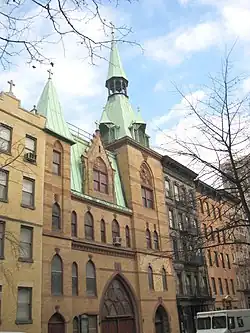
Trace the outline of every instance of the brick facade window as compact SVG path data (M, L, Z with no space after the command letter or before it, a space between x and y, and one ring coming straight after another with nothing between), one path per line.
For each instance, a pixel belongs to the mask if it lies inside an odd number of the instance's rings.
M130 232L130 230L128 226L127 225L125 228L126 243L126 247L129 247L130 249L131 245Z
M165 268L163 266L162 271L162 286L164 291L166 291L168 289L167 284L167 277Z
M23 177L22 194L22 205L25 207L33 208L34 207L35 195L35 181L36 180L25 177Z
M7 201L8 199L8 171L4 170L0 170L0 201Z
M120 237L120 227L118 222L116 222L118 221L114 219L112 222L112 238L119 237Z
M155 250L159 250L159 239L158 234L155 230L153 235L154 239L154 248Z
M73 237L77 237L77 215L75 211L72 211L71 216L71 234Z
M146 238L147 248L150 249L152 248L151 235L150 231L148 230L150 229L146 229Z
M20 238L20 248L19 259L23 261L27 261L32 260L33 250L33 228L21 225Z
M105 164L101 158L97 158L94 164L93 173L93 182L94 190L103 193L108 194L108 178L107 169Z
M154 197L152 179L151 174L149 170L149 167L145 164L147 163L143 163L141 166L140 171L141 185L141 189L142 203L144 207L153 209L154 207Z
M1 124L0 125L0 151L6 153L10 153L11 151L11 146L12 132L12 128L8 127L7 125Z
M52 169L52 173L56 175L60 175L61 173L61 153L57 151L53 150L53 160Z
M61 229L61 211L60 207L58 203L54 203L52 209L52 230L57 231Z
M89 212L88 211L85 215L84 220L85 237L85 238L89 240L94 240L94 222L92 214Z
M58 296L63 294L63 264L60 256L59 255L55 255L52 260L51 265L51 294L54 295Z
M89 260L86 265L86 290L88 295L92 296L96 296L97 292L96 287L96 272L94 263L90 260Z
M149 290L154 290L154 283L153 274L153 270L151 266L148 266L148 282Z
M106 229L105 222L102 218L100 227L101 229L101 242L106 243Z
M32 318L32 288L28 287L18 287L17 307L16 321L19 323L27 323L31 322Z
M74 262L72 265L72 295L74 296L78 295L78 268L76 263Z

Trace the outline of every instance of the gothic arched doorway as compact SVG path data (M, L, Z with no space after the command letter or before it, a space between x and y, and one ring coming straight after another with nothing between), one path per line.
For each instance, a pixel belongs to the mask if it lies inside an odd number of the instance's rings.
M169 333L170 331L168 316L166 311L162 305L159 305L156 311L155 316L155 333Z
M58 313L54 313L56 314L53 314L48 323L48 333L64 333L65 331L65 321L62 315Z
M117 276L111 282L105 292L101 304L100 315L101 313L101 333L131 333L129 332L137 333L137 328L136 321L137 319L135 306L132 299L132 293L129 287L123 280L121 277Z

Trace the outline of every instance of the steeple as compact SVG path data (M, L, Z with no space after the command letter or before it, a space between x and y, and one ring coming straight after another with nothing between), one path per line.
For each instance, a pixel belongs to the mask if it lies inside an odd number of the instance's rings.
M45 117L46 117L45 129L53 134L70 143L70 144L74 144L74 141L64 117L60 103L58 97L56 90L52 82L51 74L53 74L49 71L49 78L44 88L40 98L37 105L37 113Z
M100 120L100 130L103 141L107 144L126 136L130 137L139 143L145 146L149 145L148 139L149 139L148 135L145 133L146 125L141 116L140 112L135 113L130 103L127 92L128 80L122 65L118 50L117 45L114 39L114 34L112 31L112 38L110 58L107 80L106 81L106 86L108 89L108 99Z
M114 32L112 29L112 37L111 48L109 64L108 74L106 82L106 88L107 86L109 92L109 96L110 96L117 93L121 93L127 96L127 92L128 80L122 65L118 50L117 45L114 39Z

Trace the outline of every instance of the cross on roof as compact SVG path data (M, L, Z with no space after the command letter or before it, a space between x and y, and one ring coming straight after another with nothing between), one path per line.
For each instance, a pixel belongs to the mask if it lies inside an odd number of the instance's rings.
M114 40L114 34L115 36L114 27L115 27L113 23L111 22L110 21L111 28L111 32L112 40Z
M14 84L13 80L11 80L7 82L10 86L9 89L9 94L12 94L13 96L13 91L12 90L14 86L15 88L15 84Z
M52 69L47 70L48 74L49 72L49 78L47 79L51 79L51 77L53 74L53 72L51 70Z
M99 122L97 121L95 121L96 129L99 129Z

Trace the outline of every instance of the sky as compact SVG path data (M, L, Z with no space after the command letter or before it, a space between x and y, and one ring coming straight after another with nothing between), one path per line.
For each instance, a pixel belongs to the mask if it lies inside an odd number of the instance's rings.
M118 46L125 71L129 80L128 94L135 110L139 107L142 115L148 126L148 132L151 137L151 147L159 147L164 140L164 133L173 131L182 132L190 127L190 122L183 115L186 103L182 96L176 91L176 87L191 98L204 98L204 85L208 84L210 74L217 74L221 69L222 59L227 51L236 42L232 56L235 69L240 73L250 73L249 55L250 51L250 0L142 0L129 2L120 0L118 8L110 7L108 0L101 13L116 25L126 25L132 28L132 32L126 39L138 42L141 47L127 43L119 43ZM102 54L103 60L97 59L94 66L86 57L86 51L72 39L65 40L64 47L60 44L49 44L44 47L44 51L54 60L53 81L59 96L66 120L90 132L94 131L96 122L100 119L102 111L107 99L107 93L105 83L108 67L108 50L104 49ZM15 83L14 91L17 98L21 100L21 106L29 110L37 103L48 76L47 71L50 67L37 65L34 70L25 57L20 55L10 67L0 72L0 90L7 91L8 87L7 81L12 79ZM94 38L100 38L102 32L100 26L93 21L83 28ZM47 32L48 27L41 22L36 25L37 33L42 34ZM250 79L245 79L242 89L246 91L250 88Z

